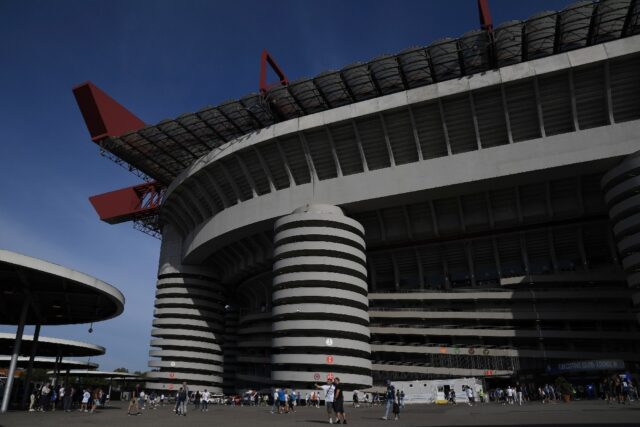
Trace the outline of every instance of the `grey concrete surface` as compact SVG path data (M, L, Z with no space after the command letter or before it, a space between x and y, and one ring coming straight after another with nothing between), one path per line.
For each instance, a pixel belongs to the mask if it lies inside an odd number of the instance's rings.
M541 405L537 402L521 406L504 406L497 404L487 404L470 407L465 404L454 406L420 405L407 406L401 413L399 421L384 421L380 419L384 410L382 406L370 408L346 408L348 424L362 426L381 426L385 425L408 426L485 426L505 425L533 427L545 425L580 426L640 426L640 403L636 402L630 405L608 405L601 401L590 401ZM10 412L0 417L0 427L89 426L136 426L140 427L187 426L215 426L219 427L252 426L314 426L328 423L324 407L316 408L299 408L295 414L272 415L269 407L229 407L211 406L209 412L197 412L191 409L186 418L173 415L170 405L154 410L146 410L141 416L127 416L125 403L116 402L113 408L99 411L93 414L77 412L67 414L63 412L45 413Z

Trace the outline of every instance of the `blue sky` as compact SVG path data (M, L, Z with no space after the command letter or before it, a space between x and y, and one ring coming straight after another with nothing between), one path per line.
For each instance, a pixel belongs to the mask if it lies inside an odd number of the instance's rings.
M98 155L98 148L92 143L70 90L75 84L91 80L149 124L258 90L260 50L267 47L291 81L412 46L425 45L440 37L454 37L479 26L476 0L423 1L274 1L125 0L117 1L60 1L0 0L0 237L0 247L72 267L115 285L124 293L127 301L123 316L94 325L94 334L87 334L88 325L43 328L42 334L92 342L107 347L107 355L96 359L104 370L124 366L132 370L146 370L160 242L132 229L130 224L113 226L101 223L87 200L88 196L139 183L138 178ZM542 10L558 10L571 3L567 0L543 1L490 0L494 23L525 18ZM15 331L14 327L0 326L0 331Z

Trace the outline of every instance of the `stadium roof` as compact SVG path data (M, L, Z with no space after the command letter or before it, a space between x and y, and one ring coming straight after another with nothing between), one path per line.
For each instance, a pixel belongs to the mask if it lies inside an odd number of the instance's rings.
M94 140L107 152L128 164L130 168L167 185L195 160L227 142L279 122L385 95L547 56L640 33L640 2L628 0L603 0L599 2L579 1L559 12L547 11L536 14L525 21L510 21L491 29L470 31L457 38L440 39L427 46L411 48L394 55L384 55L365 63L355 63L336 71L327 71L313 78L297 80L287 85L276 86L264 93L253 93L236 100L227 101L217 106L208 106L196 112L183 114L174 119L166 119L154 125L146 125L120 106L131 119L129 129L136 129L126 133L106 132ZM90 90L108 96L89 83Z

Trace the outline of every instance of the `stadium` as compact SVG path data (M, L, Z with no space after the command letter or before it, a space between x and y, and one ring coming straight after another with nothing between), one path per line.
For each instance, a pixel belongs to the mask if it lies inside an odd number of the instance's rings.
M383 381L467 377L532 381L565 369L596 376L611 370L637 371L640 361L638 315L640 270L640 86L640 1L622 0L580 1L559 12L542 12L525 20L492 25L486 2L480 0L481 29L319 75L290 83L268 52L263 55L263 78L268 64L281 79L276 85L261 84L262 91L149 126L89 82L73 89L92 138L106 155L146 178L148 183L91 198L102 219L114 223L131 220L162 238L147 387L172 390L185 380L192 389L236 390L281 384L301 388L335 375L351 388L365 388Z

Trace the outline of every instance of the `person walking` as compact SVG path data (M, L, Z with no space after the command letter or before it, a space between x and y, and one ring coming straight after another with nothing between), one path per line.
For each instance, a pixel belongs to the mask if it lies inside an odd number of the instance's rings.
M385 396L386 400L384 417L383 415L382 420L388 420L390 413L392 409L394 400L396 399L396 395L395 388L391 383L391 381L387 379L386 382L387 387Z
M354 408L358 408L359 406L359 399L357 391L355 391L353 392L352 401L352 405Z
M128 408L127 415L139 415L140 411L138 405L138 400L137 398L139 389L139 385L136 385L135 389L132 391L130 400ZM132 412L133 409L135 409L135 413Z
M451 389L449 392L449 394L448 401L453 404L456 405L456 394L454 389Z
M523 389L522 385L519 384L521 383L517 383L516 386L516 399L519 406L522 406L523 402Z
M30 397L30 398L29 412L33 412L37 409L35 409L36 397L36 388L34 387L31 392Z
M514 392L513 388L509 385L507 388L506 392L507 398L507 403L510 405L514 404Z
M401 407L400 397L400 393L397 393L397 396L393 403L393 407L392 411L394 416L394 420L397 421L399 418Z
M208 389L204 389L201 400L201 411L203 412L207 411L208 413L208 406L209 402L210 394L207 390Z
M196 411L200 409L200 405L201 395L199 391L197 390L194 397L194 410L196 410Z
M75 390L71 387L67 385L65 389L65 391L63 399L63 410L66 412L70 412L71 410L73 394L75 393Z
M271 413L274 414L276 410L279 406L279 402L278 404L279 398L278 390L277 388L273 390L272 397L273 401L272 404Z
M329 419L329 424L333 424L333 414L334 410L333 405L335 393L335 386L331 379L327 379L327 384L321 385L315 384L316 388L323 390L325 394L325 403L326 409Z
M157 405L158 399L157 394L155 391L151 391L149 394L149 407L154 410L157 409Z
M278 407L278 414L286 413L287 397L286 391L284 388L280 388L277 393Z
M475 402L473 389L469 386L467 386L465 391L468 399L468 404L469 406L473 406Z
M101 396L103 391L99 388L97 388L93 390L92 397L92 402L90 412L94 413L100 401Z
M45 383L40 390L40 402L41 410L43 411L47 411L48 409L49 401L50 397L49 395L51 391L51 390L48 383Z
M334 386L334 401L333 405L337 420L336 423L339 424L342 422L342 424L347 424L346 416L344 409L344 390L340 383L340 379L337 377L335 377L333 382Z
M179 415L185 416L187 415L188 397L188 388L186 388L186 383L183 383L183 387L180 388L179 395Z
M298 397L297 392L292 388L289 393L290 411L294 413L296 412L297 401Z
M138 403L139 410L141 411L145 409L146 395L144 391L145 390L140 390L139 394Z
M190 393L189 388L186 382L183 382L182 384L186 396L184 406L184 410L183 414L185 417L187 413L187 409L190 397Z
M176 393L175 396L175 404L174 411L176 415L180 415L180 396L182 389L181 387Z
M56 387L52 385L50 395L50 405L52 412L56 412L58 393L57 395Z
M90 396L91 396L89 391L86 389L84 389L82 398L80 411L87 412L88 412L88 407Z
M61 384L58 390L58 397L57 401L58 405L58 409L63 409L64 405L65 387L62 385Z

